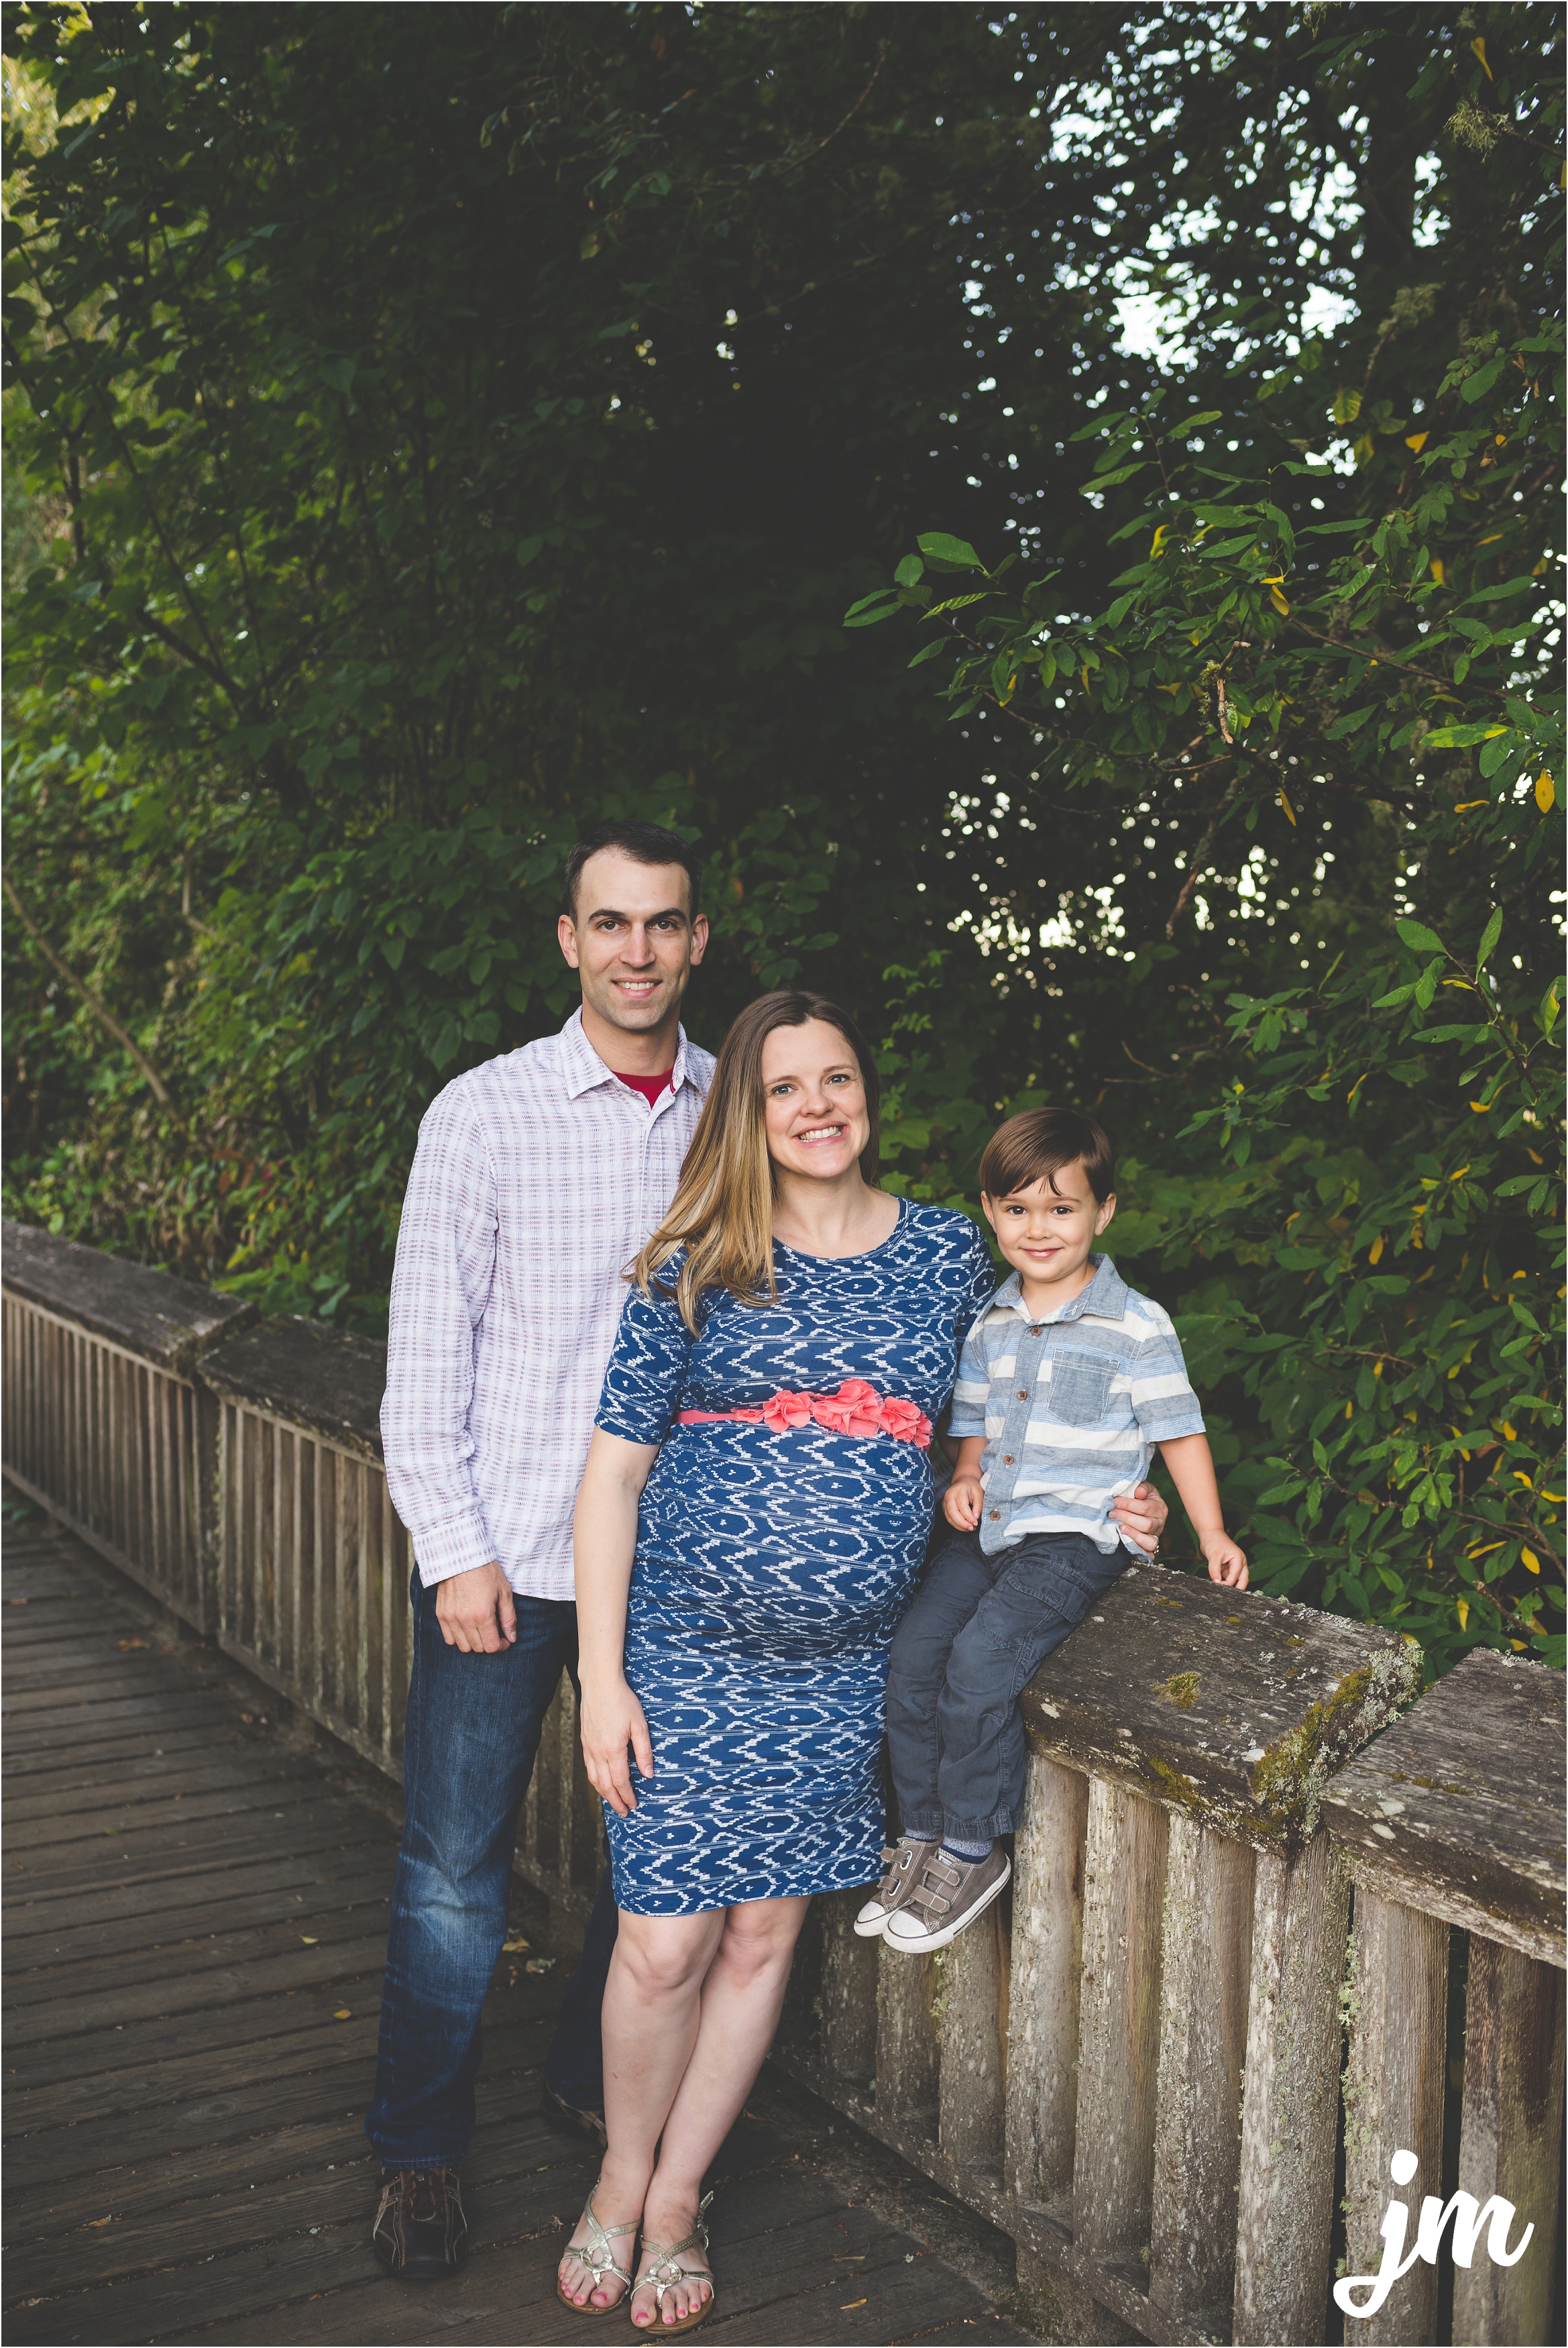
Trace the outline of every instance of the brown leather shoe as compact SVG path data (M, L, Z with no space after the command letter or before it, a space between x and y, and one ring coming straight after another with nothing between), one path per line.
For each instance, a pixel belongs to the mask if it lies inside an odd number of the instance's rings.
M455 2168L381 2171L382 2192L373 2230L373 2246L382 2268L399 2280L435 2281L460 2271L467 2256L467 2224L463 2209L459 2176Z

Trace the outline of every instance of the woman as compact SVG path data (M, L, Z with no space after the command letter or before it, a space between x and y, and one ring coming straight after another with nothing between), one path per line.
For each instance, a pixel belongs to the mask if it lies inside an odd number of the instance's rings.
M559 2296L584 2315L604 2315L628 2295L632 2323L667 2334L702 2322L712 2302L701 2180L742 2108L772 2039L808 1899L879 1879L886 1822L879 1765L887 1649L920 1567L932 1519L931 1427L948 1402L963 1335L996 1283L986 1245L967 1216L877 1190L877 1083L854 1022L823 997L780 989L743 1011L727 1036L670 1213L637 1260L577 1505L576 1542L582 1735L588 1776L605 1801L620 1926L602 2010L609 2154L559 2271ZM1133 1530L1164 1512L1129 1509Z
M632 2322L666 2333L701 2322L712 2298L699 2205L703 2174L741 2110L773 2035L809 1897L878 1879L886 1818L878 1766L887 1645L919 1570L931 1520L930 1426L950 1396L959 1341L995 1282L987 1250L968 1217L877 1190L876 1072L853 1021L823 998L781 989L748 1007L730 1029L670 1213L638 1259L579 1498L576 1529L583 1746L589 1776L606 1802L620 1926L603 2010L609 2155L560 2272L561 2296L586 2314L603 2314L624 2297L636 2219L644 2234Z

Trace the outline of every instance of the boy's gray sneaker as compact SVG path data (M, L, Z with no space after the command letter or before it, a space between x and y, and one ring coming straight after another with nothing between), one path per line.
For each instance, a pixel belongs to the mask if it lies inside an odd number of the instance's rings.
M917 1883L889 1918L882 1934L886 1946L907 1953L927 1953L945 1947L1001 1893L1010 1877L1010 1862L1000 1844L994 1844L986 1858L972 1861L961 1860L938 1846L925 1864Z
M906 1835L881 1853L885 1872L875 1894L860 1910L854 1922L855 1932L861 1937L881 1937L888 1919L918 1887L927 1860L940 1848L939 1839L923 1839Z

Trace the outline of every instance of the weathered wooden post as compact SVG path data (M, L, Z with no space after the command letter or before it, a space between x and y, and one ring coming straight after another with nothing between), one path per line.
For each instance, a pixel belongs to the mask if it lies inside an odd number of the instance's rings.
M1458 2188L1481 2207L1495 2194L1514 2206L1508 2247L1536 2229L1523 2258L1506 2265L1489 2254L1487 2229L1466 2265L1455 2266L1453 2338L1476 2344L1537 2342L1550 2338L1563 2109L1564 1828L1564 1677L1532 1663L1475 1650L1335 1779L1325 1800L1326 1823L1355 1880L1354 1963L1347 1992L1350 2020L1346 2122L1348 2271L1373 2275L1381 2262L1379 2227L1390 2199L1405 2200L1412 2247L1421 2200L1441 2195L1446 1947L1451 1929L1471 1934ZM1355 2329L1368 2341L1426 2341L1435 2336L1437 2267L1421 2259L1393 2287L1382 2309ZM1415 2154L1419 2166L1407 2186L1391 2181L1389 2164L1397 2149Z

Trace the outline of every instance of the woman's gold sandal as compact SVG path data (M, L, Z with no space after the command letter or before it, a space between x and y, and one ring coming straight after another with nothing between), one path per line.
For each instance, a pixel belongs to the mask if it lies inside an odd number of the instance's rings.
M557 2280L558 2298L577 2315L590 2319L610 2315L626 2303L633 2287L633 2276L614 2260L610 2247L613 2239L621 2235L637 2236L641 2220L606 2230L596 2216L590 2191L582 2216L590 2229L589 2241L578 2246L569 2245L562 2256L574 2256L593 2276L586 2300L579 2302L569 2297L562 2285L559 2271ZM622 2297L604 2304L594 2304L591 2293L611 2274L628 2286Z
M703 2219L713 2197L711 2191L700 2203L695 2228L685 2239L672 2245L659 2245L643 2239L642 2252L651 2261L640 2276L632 2291L647 2286L655 2291L655 2314L647 2325L635 2327L651 2338L667 2338L695 2329L710 2316L715 2303L716 2279L710 2269L703 2267L684 2268L676 2263L680 2253L699 2246L706 2252L710 2240ZM710 2296L696 2309L675 2322L666 2323L661 2319L664 2294L682 2283L707 2281L711 2286Z

